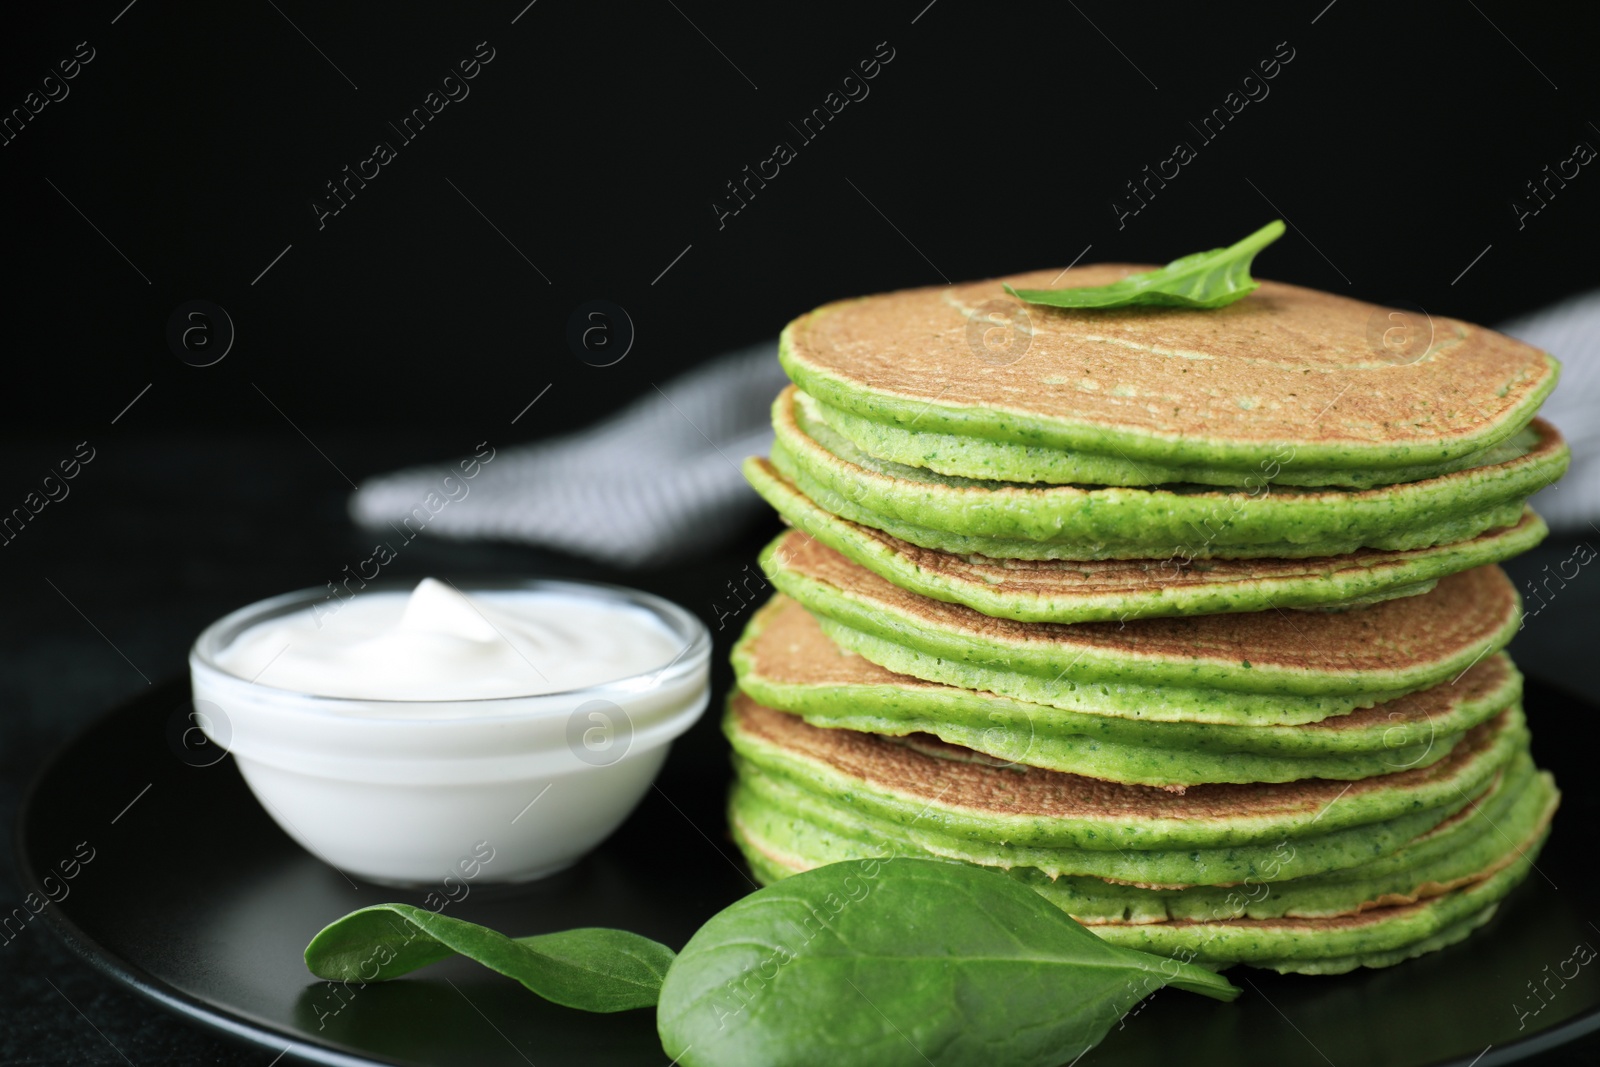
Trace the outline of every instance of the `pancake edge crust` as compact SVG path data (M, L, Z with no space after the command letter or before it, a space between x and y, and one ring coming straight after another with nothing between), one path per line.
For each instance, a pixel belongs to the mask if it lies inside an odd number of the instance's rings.
M1283 486L1365 488L1424 479L1498 461L1494 454L1505 449L1521 426L1493 445L1446 461L1397 467L1321 468L1305 464L1296 452L1284 447L1262 453L1268 460L1248 469L1195 465L1177 465L1076 450L1065 450L909 428L878 422L812 399L819 418L863 453L881 461L921 468L952 477L1031 484L1104 485L1146 487L1178 482L1249 488L1267 482Z
M1307 558L1300 567L1285 567L1285 560L1266 560L1253 578L1250 561L1214 560L1199 568L1179 558L1146 561L1141 577L1112 592L1102 584L1087 592L1072 590L1065 581L1059 594L1008 585L1008 574L1025 565L1083 574L1112 561L1015 561L938 553L835 515L815 504L767 460L754 456L743 463L746 480L792 526L898 586L937 600L963 604L992 617L1064 623L1265 610L1272 608L1343 608L1426 592L1440 577L1477 566L1503 561L1537 546L1549 532L1546 524L1528 507L1514 526L1496 528L1461 542L1406 551L1361 550L1345 556ZM1203 583L1194 579L1197 572L1208 577ZM929 561L933 553L949 559Z
M1366 547L1401 551L1464 540L1518 521L1527 498L1558 479L1570 463L1570 450L1555 427L1537 418L1528 427L1537 443L1517 458L1420 481L1362 490L1273 488L1237 492L1204 487L1128 488L1035 487L948 479L911 468L878 465L825 427L799 421L794 387L787 387L774 402L772 465L822 509L920 546L963 555L1034 559L1185 559L1336 556Z
M1377 906L1351 916L1287 920L1236 920L1088 925L1086 929L1113 943L1218 968L1245 965L1287 973L1342 974L1360 967L1386 967L1459 942L1490 919L1499 903L1528 876L1548 836L1548 823L1538 833L1506 853L1506 864L1484 878L1408 904ZM735 826L734 836L757 880L768 885L802 869L766 852Z
M1371 910L1413 904L1485 879L1515 862L1519 848L1537 842L1546 831L1561 798L1549 773L1537 770L1527 752L1522 750L1483 795L1436 826L1387 853L1361 863L1326 872L1271 882L1256 876L1221 885L1141 886L1089 876L1053 876L1022 865L1003 869L1087 926L1158 926L1169 923L1325 919L1355 916ZM853 825L846 817L813 819L811 813L770 805L743 780L730 796L729 821L743 850L777 877L829 863L902 854L939 855L873 831L872 824ZM1295 847L1287 838L1277 846L1291 863Z
M897 674L1070 710L1152 720L1247 725L1299 725L1343 714L1446 681L1508 644L1521 624L1520 598L1503 571L1493 565L1448 577L1430 594L1365 607L1358 618L1339 615L1286 620L1269 613L1138 620L1113 629L1109 623L1055 624L995 620L965 608L908 594L818 544L806 551L824 557L825 571L806 564L802 553L762 553L761 566L774 586L816 615L824 631L837 644ZM1456 605L1469 593L1498 600L1472 615L1451 615L1461 627L1447 645L1437 632L1422 640L1417 631L1428 618ZM1334 640L1336 625L1348 625L1349 656L1315 642ZM1337 664L1372 651L1369 665ZM1313 654L1294 658L1308 642Z
M1522 678L1502 652L1473 665L1450 686L1439 686L1312 725L1263 727L1161 722L1071 711L899 675L832 645L810 614L781 593L754 614L731 656L739 688L763 706L800 716L813 726L892 736L927 734L1005 765L1037 767L1111 781L1177 790L1203 783L1287 782L1308 778L1357 779L1427 764L1443 758L1464 732L1520 701ZM794 641L820 678L788 677L766 642Z
M1082 873L1148 885L1226 884L1228 878L1195 879L1193 850L1214 849L1225 866L1236 867L1252 848L1268 853L1284 839L1307 845L1345 831L1357 831L1353 842L1390 824L1421 822L1391 847L1433 828L1485 790L1526 745L1528 729L1516 706L1475 728L1439 763L1348 783L1318 780L1287 784L1197 786L1179 796L1148 787L1118 785L1050 771L1003 769L935 757L880 738L815 728L735 693L722 720L743 779L796 803L831 804L830 797L845 797L853 815L915 835L927 844L943 842L952 858L969 859L996 847L1014 859L1002 866L1034 866L1051 874ZM1187 878L1113 873L1143 867L1156 852L1189 869ZM1094 854L1096 870L1072 870L1051 858L1054 852ZM1267 879L1276 880L1313 873L1297 858ZM1376 853L1357 857L1325 869L1362 863Z

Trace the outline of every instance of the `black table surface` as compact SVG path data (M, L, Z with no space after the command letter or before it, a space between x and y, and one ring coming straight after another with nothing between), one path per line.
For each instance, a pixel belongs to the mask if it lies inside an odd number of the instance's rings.
M109 708L160 680L183 674L188 646L205 623L244 603L293 588L321 585L369 554L371 541L345 518L348 484L324 457L286 427L282 433L108 440L66 499L50 505L1 551L6 605L0 619L0 820L0 911L22 904L11 844L18 801L37 768L62 742ZM119 986L70 954L42 924L35 923L0 948L0 1064L270 1064L271 1056L195 1027ZM776 530L776 521L765 517L737 530L707 531L718 546L702 557L651 570L625 573L588 562L511 546L418 541L391 566L394 575L519 573L581 577L622 582L666 595L702 616L717 638L715 685L727 686L726 652L740 623L727 584L745 582L760 544ZM1585 566L1570 579L1579 538L1555 538L1507 567L1521 589L1542 583L1513 651L1523 671L1600 702L1600 679L1591 668L1595 625L1600 622L1600 574ZM402 437L319 435L317 445L350 478L451 454L460 442L431 438L425 430ZM724 746L709 715L675 750L672 758L710 774L727 774ZM57 442L0 444L0 471L25 471L54 463ZM1539 1058L1541 1065L1600 1063L1599 1035ZM1448 1025L1448 1020L1419 1020L1419 1025Z

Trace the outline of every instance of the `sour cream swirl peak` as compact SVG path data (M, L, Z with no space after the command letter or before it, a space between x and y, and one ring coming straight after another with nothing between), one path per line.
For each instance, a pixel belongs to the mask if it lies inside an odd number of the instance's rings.
M529 696L584 688L637 675L668 664L679 650L673 635L650 613L623 603L556 591L496 590L463 594L447 583L426 577L410 592L370 592L357 595L334 613L306 611L264 621L244 631L216 656L220 668L263 685L320 696L375 700L446 701Z

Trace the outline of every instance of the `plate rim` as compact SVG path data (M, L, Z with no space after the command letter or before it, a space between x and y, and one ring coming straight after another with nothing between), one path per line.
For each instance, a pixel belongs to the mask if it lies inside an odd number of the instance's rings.
M54 902L39 913L46 925L77 956L96 971L184 1019L253 1046L330 1067L416 1067L415 1061L379 1058L312 1041L241 1012L217 1007L160 979L93 938ZM23 892L48 897L30 858L29 827L38 791L67 753L93 737L105 723L166 691L188 691L188 678L180 675L168 678L141 694L116 702L59 745L38 767L22 793L13 827L13 852ZM1600 1030L1600 1005L1599 1001L1584 1012L1551 1027L1499 1047L1492 1046L1476 1056L1433 1061L1418 1067L1497 1067L1517 1063ZM1581 704L1592 705L1596 702L1557 684L1531 677L1526 680Z
M257 1048L332 1067L412 1067L413 1061L385 1060L362 1054L353 1054L282 1031L269 1022L218 1008L149 973L143 967L115 952L89 934L54 901L39 913L46 926L80 959L89 964L92 969L179 1016ZM24 789L13 825L13 853L22 889L49 899L30 857L29 826L39 790L65 754L91 738L108 721L127 712L130 707L166 691L188 691L187 677L175 676L156 684L148 691L117 702L59 745L40 765Z

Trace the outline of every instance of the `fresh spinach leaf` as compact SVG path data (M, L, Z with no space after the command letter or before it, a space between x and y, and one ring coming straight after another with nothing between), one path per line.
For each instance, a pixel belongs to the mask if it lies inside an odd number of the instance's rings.
M1208 309L1221 308L1241 299L1260 286L1249 274L1254 256L1285 233L1284 222L1276 220L1230 247L1184 256L1157 270L1140 273L1104 286L1014 290L1008 285L1006 291L1029 303L1065 308L1094 309L1133 306L1172 306Z
M837 863L797 875L751 894L710 919L677 957L665 946L626 931L590 928L512 939L480 926L399 903L356 910L317 933L304 953L311 972L330 981L388 981L458 952L518 981L541 997L566 1006L600 1013L658 1004L658 1028L665 1052L685 1067L762 1064L897 1065L1051 1065L1070 1061L1097 1043L1140 1000L1165 984L1230 1001L1240 990L1205 968L1105 943L1030 889L997 871L939 860L894 858Z
M905 1065L1060 1065L1097 1043L1141 998L1167 984L1228 1001L1240 990L1205 968L1105 943L1026 886L996 871L930 859L894 858L840 862L805 872L753 893L713 917L690 940L669 969L658 1007L658 1027L666 1053L689 1067L754 1064Z
M318 977L339 981L375 982L393 979L458 953L517 981L542 998L564 1006L594 1012L613 1012L654 1005L674 954L668 947L628 931L602 928L582 928L513 939L481 926L407 905L391 903L360 909L323 928L304 950L307 967Z

